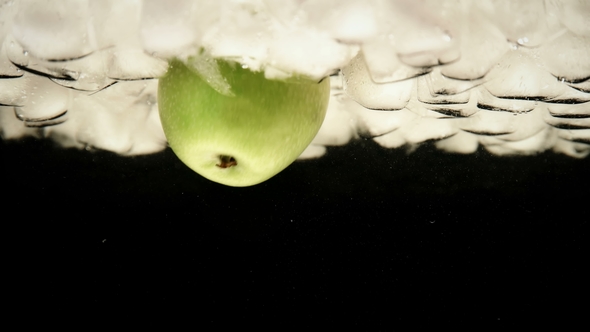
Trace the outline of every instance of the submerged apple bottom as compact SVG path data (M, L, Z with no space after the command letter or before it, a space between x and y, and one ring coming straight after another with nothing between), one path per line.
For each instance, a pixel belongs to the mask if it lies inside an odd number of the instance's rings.
M232 92L228 94L219 93L197 74L178 61L171 62L168 74L159 81L158 95L160 118L170 146L177 156L191 169L210 180L230 186L251 186L267 180L287 167L302 153L318 132L326 113L330 88L328 79L318 82L305 79L282 81L266 79L263 73L253 72L235 63L217 60L219 71Z

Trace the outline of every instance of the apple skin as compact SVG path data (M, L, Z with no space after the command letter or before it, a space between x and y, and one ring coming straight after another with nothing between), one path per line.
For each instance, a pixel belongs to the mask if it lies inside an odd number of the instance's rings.
M181 62L176 60L171 62L167 74L159 80L158 95L159 112L164 131L170 146L180 160L196 172L208 179L228 186L241 187L258 184L274 176L292 163L310 143L317 133L325 117L330 91L329 78L318 82L303 78L284 81L266 79L262 73L242 68L239 64L216 59L221 73L229 85L234 96L225 95L218 92Z

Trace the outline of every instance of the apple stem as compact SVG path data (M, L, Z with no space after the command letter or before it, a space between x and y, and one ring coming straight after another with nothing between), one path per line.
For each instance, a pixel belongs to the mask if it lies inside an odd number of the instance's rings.
M221 168L227 168L238 165L237 164L237 162L233 157L224 155L220 155L219 157L220 163L215 165Z

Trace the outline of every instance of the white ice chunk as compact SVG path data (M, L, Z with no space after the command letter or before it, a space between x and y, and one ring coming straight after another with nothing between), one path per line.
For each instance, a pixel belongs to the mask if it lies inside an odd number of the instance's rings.
M408 143L416 144L431 140L441 140L453 136L459 131L455 122L454 119L445 119L441 120L433 118L420 118L413 121L413 122L403 128L404 135Z
M485 146L486 149L492 153L499 155L529 154L533 154L544 151L548 149L555 144L555 134L551 131L546 129L530 137L519 141L510 142L506 142L493 137L480 137L480 143ZM496 143L492 143L495 139Z
M158 78L164 75L168 68L168 62L162 59L150 56L140 49L119 49L114 51L104 52L109 55L107 76L112 79L121 80L134 80L150 78Z
M547 128L547 126L543 118L547 111L544 105L535 108L533 111L526 113L514 114L510 126L507 126L507 131L511 131L511 133L502 135L496 137L500 139L509 142L513 142L522 141L536 135Z
M516 44L528 47L534 47L538 46L544 42L560 28L558 18L552 13L547 11L547 5L545 1L529 0L511 1L491 0L489 1L479 1L475 2L483 12L486 18L496 26L506 37L506 39Z
M400 129L395 130L383 135L375 137L373 140L382 146L388 148L394 148L402 146L407 143L407 137L408 131L411 131L411 129L406 130L406 128L410 128L412 124L422 118L415 113L406 109L403 109L399 111L392 112L392 116L395 121L398 125Z
M296 30L287 32L278 37L269 45L268 54L268 60L269 66L275 67L283 71L303 74L316 79L320 79L330 74L339 68L345 66L356 54L356 49L350 47L339 43L325 35L306 30Z
M330 29L332 37L344 43L359 43L375 36L380 30L377 12L380 8L376 5L380 2L373 1L348 1L343 3L335 9L333 5L331 10L327 11L327 17L322 18L326 28Z
M586 36L579 36L569 32L563 34L542 46L539 51L539 56L542 62L550 73L559 78L569 82L573 82L590 78L590 61L588 61L590 52L590 35Z
M140 30L140 37L145 50L149 53L161 57L185 57L191 54L195 54L200 46L202 37L208 26L214 26L215 21L219 19L221 7L217 0L194 1L174 0L163 1L157 0L144 0L142 10Z
M325 119L318 133L311 144L318 146L326 146L324 145L334 146L343 145L347 143L352 139L357 137L357 130L358 126L357 122L357 118L355 114L348 109L355 106L350 104L352 101L344 95L340 93L331 95Z
M6 53L6 44L0 44L0 79L13 78L22 76L23 72L11 62Z
M281 25L294 27L299 26L307 26L325 32L338 41L350 44L361 43L381 32L383 28L382 23L387 15L384 11L391 7L389 2L374 0L349 0L295 1L290 0L280 1L268 0L264 2L265 6Z
M479 145L477 136L473 134L462 131L459 131L454 135L448 138L435 142L436 147L440 149L448 152L465 154L474 153L477 149Z
M575 142L586 143L586 144L590 143L590 129L566 130L568 129L560 129L558 130L557 131L558 137L571 141Z
M0 106L21 106L24 104L24 100L27 96L27 86L28 78L24 77L18 77L16 78L8 78L0 79Z
M156 94L157 86L157 81L150 81L121 82L91 96L78 93L72 102L72 111L69 115L70 119L60 126L46 128L47 134L61 139L63 144L94 147L126 155L153 153L161 150L166 147L165 138L157 112ZM64 141L67 137L71 138L69 142Z
M166 61L146 54L141 45L139 32L141 16L142 2L137 0L110 0L106 1L95 1L90 3L90 10L92 14L92 20L98 46L104 58L103 63L109 68L105 70L106 76L112 79L130 80L159 77L165 74L167 67ZM144 13L150 8L151 3L147 3Z
M418 98L424 97L420 92L426 92L426 90L422 88L420 84L426 84L429 92L431 96L439 96L441 97L436 99L443 99L445 103L451 101L444 98L450 98L445 96L450 96L462 94L481 85L484 81L483 79L469 80L460 80L447 77L441 73L441 66L433 69L430 73L419 78L419 93ZM466 96L470 96L467 92Z
M557 128L574 130L577 129L590 129L590 116L577 117L572 115L568 116L553 116L547 113L546 113L544 117L545 122L550 125Z
M396 14L388 18L392 28L388 38L395 45L398 56L403 63L415 67L430 67L457 61L460 57L460 50L457 44L458 40L454 37L452 32L455 22L451 23L445 19L444 4L433 2L428 6L420 6L410 1L392 2Z
M559 118L590 118L590 102L579 104L547 104L547 108L551 116Z
M129 48L132 47L141 48L138 31L141 17L142 0L99 0L97 1L90 1L89 8L91 27L95 35L97 49L102 50L106 48L119 47Z
M18 10L18 3L11 1L2 1L0 4L0 49L5 40L6 35L10 33L13 19ZM2 68L0 63L0 74Z
M405 123L406 116L403 112L395 111L380 111L370 110L358 105L358 109L356 112L358 116L359 128L360 132L366 135L373 137L381 136L398 129Z
M370 73L372 80L377 83L385 83L398 81L413 78L428 72L428 68L416 68L403 63L399 59L395 45L393 45L388 36L379 36L368 42L362 45L362 54Z
M432 104L465 104L469 101L471 94L471 89L455 88L451 86L456 85L457 80L445 78L445 81L451 81L445 87L441 87L440 82L437 83L433 82L432 78L442 80L441 76L433 73L416 78L417 80L417 99L423 103ZM458 90L463 90L456 93L451 93ZM450 86L449 90L445 89Z
M506 54L501 61L492 71L488 76L490 80L484 85L492 95L502 98L529 99L543 100L554 102L574 102L578 103L590 100L590 95L574 89L558 81L555 77L539 66L528 56L520 52L512 51Z
M513 122L516 118L516 115L506 112L480 111L471 116L464 118L456 118L456 123L459 128L468 132L481 135L494 136L503 135L513 133L518 129Z
M235 6L225 7L226 15L222 15L217 23L208 32L203 38L203 45L212 57L230 58L256 71L260 71L262 63L266 63L268 55L268 45L273 42L273 35L272 31L280 28L273 25L274 23L270 16L256 6L249 7L242 3L236 3Z
M373 81L369 73L362 54L360 54L352 60L349 65L342 69L344 86L346 93L354 100L365 107L370 109L381 110L387 110L400 109L406 106L411 97L414 86L414 80L407 80L390 83L377 83Z
M327 150L325 146L320 145L316 145L312 143L307 147L297 159L300 160L318 158L324 155L325 154Z
M460 46L461 58L457 61L442 67L441 71L443 75L454 78L468 80L478 79L484 76L496 63L499 58L508 50L509 46L503 33L499 31L497 27L490 23L479 12L474 11L463 14L463 19L457 20L462 24L458 27L456 39Z
M483 110L502 112L509 112L517 114L527 113L533 111L537 106L538 102L534 100L518 99L505 99L499 98L493 95L484 87L482 87L475 89L475 96L477 99L477 107Z
M590 145L581 143L576 143L561 139L557 139L554 146L552 150L558 153L562 153L571 157L578 158L583 158L587 157L590 153Z
M73 59L90 53L96 49L90 27L90 14L88 10L88 1L82 0L57 0L53 1L32 0L19 2L19 11L14 20L12 27L12 34L18 42L24 47L25 51L36 57L47 59Z
M556 13L559 17L562 24L575 34L582 36L590 37L590 2L582 0L560 0L558 1L545 1L545 3L548 7L548 11Z
M39 130L36 128L32 128L24 126L22 121L17 118L14 111L14 107L10 107L0 106L0 139L17 139L26 136L34 136L41 137Z
M49 79L45 77L32 75L27 75L26 86L27 91L26 98L21 99L22 105L14 108L19 119L32 126L36 123L42 122L60 117L65 116L70 108L70 90L65 89L54 83Z

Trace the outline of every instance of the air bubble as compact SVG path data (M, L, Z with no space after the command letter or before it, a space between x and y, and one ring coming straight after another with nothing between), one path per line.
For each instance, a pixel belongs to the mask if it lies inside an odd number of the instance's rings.
M443 41L448 42L452 41L452 39L451 35L447 32L446 31L442 37Z
M529 41L528 37L522 37L524 38L519 38L517 41L519 45L524 45L528 43Z

